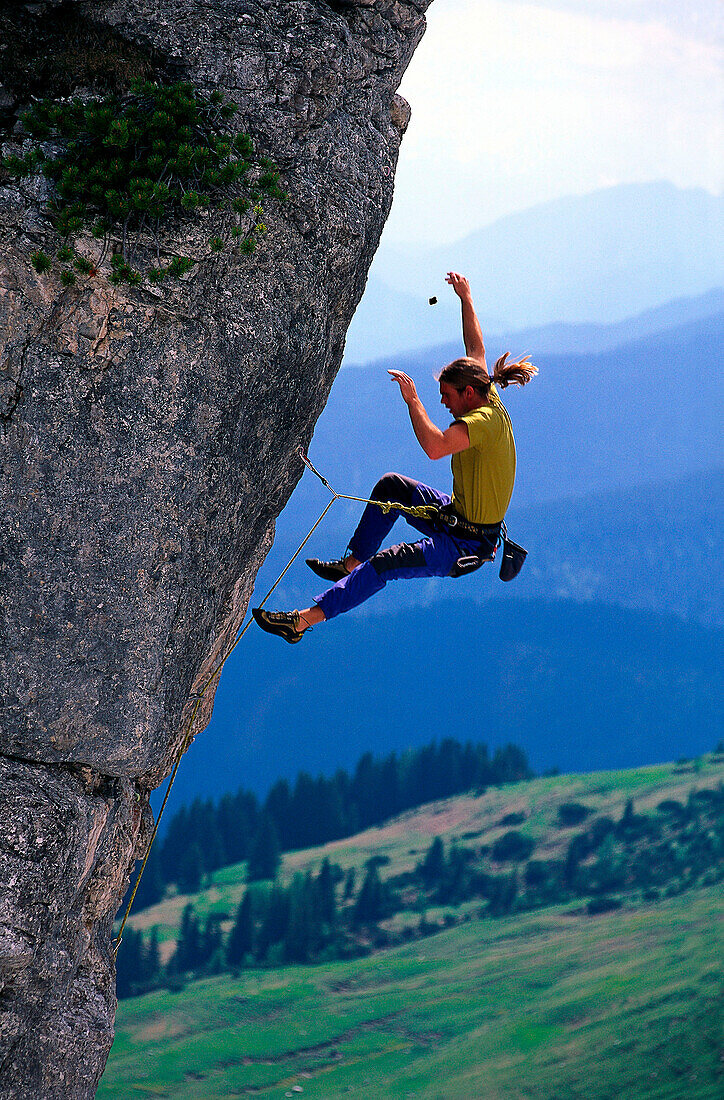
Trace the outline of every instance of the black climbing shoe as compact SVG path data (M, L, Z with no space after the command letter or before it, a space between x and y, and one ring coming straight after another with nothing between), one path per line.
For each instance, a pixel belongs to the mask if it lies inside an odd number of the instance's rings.
M349 575L349 571L346 567L344 558L338 560L324 561L314 558L306 559L306 563L313 572L321 578L335 582L340 579Z
M299 612L271 612L255 607L252 611L253 617L259 626L266 632L278 635L290 644L294 644L301 640L304 632L298 630L299 620Z

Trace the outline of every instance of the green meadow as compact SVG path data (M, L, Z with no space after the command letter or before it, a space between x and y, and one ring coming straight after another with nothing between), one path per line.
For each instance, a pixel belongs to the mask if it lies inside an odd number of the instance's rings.
M98 1092L99 1098L169 1097L187 1100L244 1096L335 1098L354 1094L377 1100L476 1100L545 1100L720 1097L724 1091L724 1047L722 997L722 884L668 891L656 902L631 895L619 910L591 916L582 900L491 918L477 902L426 910L429 935L419 936L419 911L398 912L386 925L389 932L415 929L414 938L361 958L308 965L257 967L188 983L180 992L158 991L119 1003L116 1040ZM724 759L712 756L693 763L587 775L546 777L428 805L348 840L285 856L280 879L287 882L297 870L317 869L325 855L343 868L363 868L370 856L386 856L382 877L411 870L435 838L490 844L509 827L509 815L525 816L517 828L531 837L541 858L559 858L573 831L561 827L557 810L563 802L582 801L595 813L620 817L631 797L638 812L653 811L662 800L686 801L692 791L719 786L724 776ZM132 917L135 928L158 927L167 953L172 950L184 904L191 899L199 913L231 912L244 890L244 865L220 869L198 895L173 897Z
M719 889L706 888L637 909L591 917L578 910L556 908L495 920L474 920L413 943L351 962L262 970L198 981L177 994L162 992L120 1003L117 1022L117 1038L98 1094L99 1098L170 1097L186 1100L243 1096L334 1098L356 1094L381 1100L503 1098L670 1098L674 1100L720 1097L722 1086L722 903Z

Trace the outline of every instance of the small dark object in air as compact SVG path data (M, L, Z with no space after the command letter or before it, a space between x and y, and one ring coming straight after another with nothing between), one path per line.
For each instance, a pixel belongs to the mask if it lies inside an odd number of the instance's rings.
M437 304L437 296L433 296L429 298L429 305L433 305Z

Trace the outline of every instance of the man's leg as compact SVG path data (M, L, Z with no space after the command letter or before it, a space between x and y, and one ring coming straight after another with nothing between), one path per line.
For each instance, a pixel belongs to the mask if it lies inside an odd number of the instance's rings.
M384 474L371 492L370 499L401 504L408 507L429 504L440 506L449 503L450 497L422 483L393 472ZM393 509L387 512L372 504L368 504L349 543L350 554L361 563L369 560L378 550L399 516L405 514ZM430 524L415 517L405 516L406 521L425 534L433 532Z
M405 516L408 523L430 537L411 544L402 544L377 554L381 542L401 513L392 508L388 514L373 504L368 504L349 544L350 554L343 560L350 571L310 607L297 612L269 612L254 608L252 613L258 625L269 632L279 634L289 642L299 642L304 630L363 602L393 579L448 575L460 552L456 544L445 534L435 533L433 525L427 520L412 516ZM424 484L394 473L388 473L376 483L370 499L398 503L406 506L433 505L441 507L450 503L450 496ZM340 563L317 563L327 565Z
M448 576L460 553L458 545L446 534L439 533L413 543L403 543L378 552L315 599L316 606L300 612L302 629L321 621L335 617L361 604L383 588L391 580L425 578L435 576Z

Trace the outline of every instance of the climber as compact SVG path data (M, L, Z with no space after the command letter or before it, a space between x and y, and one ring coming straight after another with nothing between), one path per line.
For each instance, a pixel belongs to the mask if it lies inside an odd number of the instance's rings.
M474 567L493 558L514 484L516 455L511 422L494 386L525 385L538 372L527 357L508 363L508 352L497 361L491 378L487 369L482 331L475 311L468 279L452 271L445 278L461 300L463 338L467 355L446 365L438 376L441 401L453 417L453 423L444 432L433 424L419 398L413 380L400 370L388 371L405 401L416 438L429 459L452 457L453 497L397 473L385 474L373 489L371 500L410 506L435 505L435 518L404 517L424 538L379 550L400 513L393 508L387 511L368 503L343 559L328 561L307 558L307 565L319 576L334 583L307 608L288 612L270 612L257 608L251 612L259 627L292 643L298 642L308 628L352 609L383 588L388 580L461 575L463 562L473 562Z

